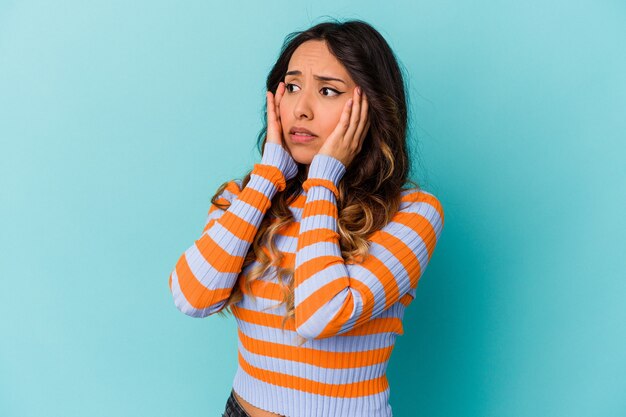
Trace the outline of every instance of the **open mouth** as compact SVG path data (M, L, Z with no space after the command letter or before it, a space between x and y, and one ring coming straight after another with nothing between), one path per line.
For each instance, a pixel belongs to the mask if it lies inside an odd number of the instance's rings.
M297 133L291 133L290 136L292 141L295 142L300 143L304 143L312 141L318 137L314 135L311 135L299 132L295 132Z
M316 138L317 136L308 130L304 128L293 127L290 131L290 137L292 141L301 143L310 141Z

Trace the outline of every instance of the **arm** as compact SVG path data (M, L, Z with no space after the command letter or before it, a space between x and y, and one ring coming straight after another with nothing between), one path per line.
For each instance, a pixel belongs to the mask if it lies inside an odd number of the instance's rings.
M388 224L370 237L370 254L360 263L346 264L341 255L337 225L337 184L345 172L345 167L340 161L327 155L317 154L312 161L307 179L302 186L308 192L300 226L294 272L295 321L296 331L305 338L325 338L344 333L372 319L390 307L407 294L411 296L432 255L443 226L443 210L438 200L431 194L421 191L402 203L398 212Z
M244 260L262 220L271 205L271 200L274 195L285 188L286 181L297 174L297 165L284 148L273 143L266 143L261 163L254 166L250 180L245 188L237 194L236 187L229 185L221 196L232 199L230 207L226 210L222 210L212 204L204 230L200 238L182 254L169 278L169 285L176 307L182 312L193 317L205 317L219 311L227 300L242 268Z

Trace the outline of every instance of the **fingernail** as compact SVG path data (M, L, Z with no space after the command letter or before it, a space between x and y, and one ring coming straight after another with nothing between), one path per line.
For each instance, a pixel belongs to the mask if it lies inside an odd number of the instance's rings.
M360 95L361 94L361 90L360 87L357 87L356 90L357 90L357 94Z
M352 106L353 102L353 99L349 99L348 104L348 106Z

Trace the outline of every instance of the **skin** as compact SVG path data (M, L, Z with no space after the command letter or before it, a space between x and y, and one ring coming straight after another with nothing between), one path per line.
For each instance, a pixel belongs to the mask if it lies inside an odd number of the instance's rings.
M267 91L267 141L280 144L289 152L296 162L309 165L316 154L320 153L336 158L347 167L361 150L363 140L369 128L368 105L367 97L354 82L343 65L329 50L324 41L307 41L300 45L293 54L290 60L287 73L300 70L301 75L286 75L285 81L280 83L274 96L271 91ZM289 130L295 126L304 127L317 135L315 139L305 144L293 142ZM313 75L320 75L340 79L346 82L316 80Z

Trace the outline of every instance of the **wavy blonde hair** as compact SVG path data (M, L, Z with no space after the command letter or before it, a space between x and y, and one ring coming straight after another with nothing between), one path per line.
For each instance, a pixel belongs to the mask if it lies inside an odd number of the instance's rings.
M331 51L345 67L355 82L368 95L370 128L363 141L362 149L349 166L338 184L339 196L337 200L339 242L342 256L346 263L356 263L365 259L369 251L368 237L388 223L399 209L403 188L407 183L419 188L418 184L408 178L410 162L406 140L407 136L407 101L402 74L393 52L382 36L371 25L359 20L343 22L329 22L321 23L305 31L292 33L287 36L278 59L268 76L266 89L275 92L280 81L284 80L290 58L299 45L308 40L324 40ZM298 174L286 182L286 188L275 195L244 260L242 269L257 261L256 265L240 276L247 293L254 297L251 291L251 283L267 273L273 265L276 269L277 277L283 288L283 301L272 308L286 305L286 312L282 324L294 317L293 268L286 269L279 266L284 256L275 243L276 235L294 220L289 207L302 192L302 185L306 178L306 165L298 163ZM239 286L235 285L229 299L219 312L224 316L224 310L231 312L230 306L240 301L244 297ZM212 204L224 210L231 205L218 197L230 182L221 185L211 200ZM264 125L257 138L257 145L262 155L266 138L266 108L263 119ZM250 182L251 170L241 182L241 190Z

